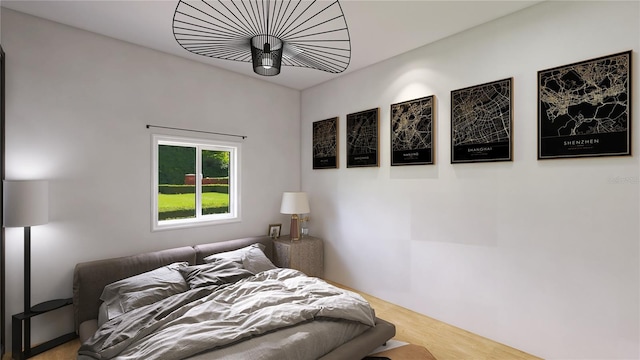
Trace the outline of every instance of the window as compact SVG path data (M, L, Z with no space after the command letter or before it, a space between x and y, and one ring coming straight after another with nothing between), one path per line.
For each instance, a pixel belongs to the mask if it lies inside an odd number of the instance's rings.
M216 223L226 223L240 220L239 201L239 166L240 144L236 143L211 140L193 139L160 135L153 135L153 177L152 208L153 230L170 229Z

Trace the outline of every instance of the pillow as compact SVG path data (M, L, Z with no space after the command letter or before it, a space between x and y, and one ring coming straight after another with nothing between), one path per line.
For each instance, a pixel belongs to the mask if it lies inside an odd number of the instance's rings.
M244 254L250 251L254 248L259 248L263 253L265 246L259 243L254 244L250 245L243 248L231 251L213 254L204 258L203 261L206 263L212 263L221 260L230 260L242 264L244 256Z
M131 310L154 303L170 296L189 290L189 287L184 279L178 269L190 265L186 262L175 263L147 272L117 281L105 286L100 298L106 304L108 319L112 319Z
M243 268L242 265L234 261L228 260L220 260L215 262L207 264L183 267L179 269L180 272L191 289L208 286L217 285L221 285L234 282L252 275L254 274Z
M260 272L269 270L277 268L266 256L260 248L255 247L250 249L244 255L242 261L244 268L255 274Z
M99 308L98 319L98 327L100 327L109 320L107 306L106 307L106 303L103 302L100 306Z

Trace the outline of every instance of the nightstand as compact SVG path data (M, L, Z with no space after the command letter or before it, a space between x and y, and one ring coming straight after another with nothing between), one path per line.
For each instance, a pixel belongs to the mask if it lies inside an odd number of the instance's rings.
M274 240L274 258L276 266L290 268L302 271L308 276L319 277L323 277L324 265L324 260L323 243L322 239L310 236L307 236L295 241L290 240L289 235L284 237Z
M77 337L75 332L68 333L39 345L32 348L30 345L31 339L31 330L30 321L33 317L68 306L73 304L72 298L48 301L31 307L30 311L13 315L12 318L12 358L15 360L21 360L29 358L60 345Z

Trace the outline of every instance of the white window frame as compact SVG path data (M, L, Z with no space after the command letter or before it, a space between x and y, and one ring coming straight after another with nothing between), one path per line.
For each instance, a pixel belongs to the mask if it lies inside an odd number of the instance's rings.
M152 138L152 190L151 194L152 202L152 231L185 228L208 225L224 224L241 221L240 202L240 166L241 144L237 142L222 141L209 139L193 138L154 134ZM230 151L229 168L229 213L202 215L202 192L201 181L196 181L196 218L164 220L158 220L159 166L159 158L158 154L160 145L166 145L192 147L196 148L196 175L196 179L202 179L202 150L225 151Z

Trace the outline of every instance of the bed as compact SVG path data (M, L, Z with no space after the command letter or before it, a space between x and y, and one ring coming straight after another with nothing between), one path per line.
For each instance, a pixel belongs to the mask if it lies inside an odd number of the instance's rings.
M73 285L73 305L76 330L82 342L77 359L125 359L144 358L205 360L210 359L361 359L395 335L394 325L377 317L366 301L358 295L336 287L292 269L279 269L263 259L273 260L273 241L268 237L251 237L220 242L182 247L124 257L80 263L75 266ZM146 297L146 284L156 282L148 277L152 274L175 278L177 270L188 285L184 288L173 289L178 282L162 283L162 298ZM122 288L142 286L129 294ZM165 291L172 291L171 296L166 296ZM238 261L239 251L244 260ZM129 307L125 304L141 302ZM140 285L140 276L145 284Z

